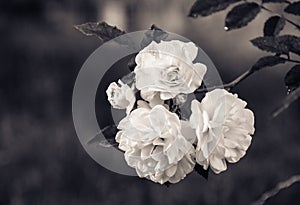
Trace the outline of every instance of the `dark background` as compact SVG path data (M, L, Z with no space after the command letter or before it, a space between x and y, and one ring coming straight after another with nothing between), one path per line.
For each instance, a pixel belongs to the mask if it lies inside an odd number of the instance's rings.
M194 0L182 1L171 0L149 1L128 0L124 1L70 0L54 0L50 1L32 0L6 0L0 2L0 65L0 204L22 205L29 204L177 204L249 204L259 198L261 194L275 186L278 182L286 179L300 172L299 101L275 119L270 119L270 114L287 94L282 78L293 64L288 64L263 70L244 81L233 90L248 102L248 107L254 111L256 116L256 132L247 154L239 163L229 166L227 171L219 175L211 173L208 181L194 173L179 183L168 188L136 177L123 176L110 172L93 161L83 149L76 135L73 125L71 109L72 91L76 77L84 61L101 43L97 38L84 36L73 28L74 24L104 20L127 31L145 30L154 23L164 29L186 37L196 43L211 57L225 82L230 81L247 69L261 56L265 54L252 46L249 40L262 34L263 22L270 14L262 13L246 28L229 32L223 31L225 11L206 18L192 19L186 17ZM290 188L281 192L275 197L266 204L299 204L300 184L295 184ZM287 26L286 33L296 33L293 27ZM280 11L278 6L270 7Z

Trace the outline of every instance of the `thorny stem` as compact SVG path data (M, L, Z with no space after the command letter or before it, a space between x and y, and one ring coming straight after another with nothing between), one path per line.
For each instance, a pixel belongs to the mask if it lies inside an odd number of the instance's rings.
M252 70L252 68L250 68L235 79L232 81L228 83L222 85L218 85L206 88L200 88L194 91L196 92L193 93L200 93L214 90L215 89L220 88L224 89L229 90L233 88L242 81L251 75L255 73L259 70ZM286 61L296 63L300 63L300 61L292 59L284 58L282 57L280 58Z

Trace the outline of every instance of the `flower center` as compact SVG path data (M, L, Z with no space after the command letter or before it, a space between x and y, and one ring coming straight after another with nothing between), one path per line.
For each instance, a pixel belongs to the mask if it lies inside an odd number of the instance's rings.
M170 81L175 81L179 79L178 75L178 71L172 71L167 74L167 79Z
M172 86L173 84L173 86L181 83L178 81L180 81L179 68L174 66L172 67L170 67L162 73L162 81Z

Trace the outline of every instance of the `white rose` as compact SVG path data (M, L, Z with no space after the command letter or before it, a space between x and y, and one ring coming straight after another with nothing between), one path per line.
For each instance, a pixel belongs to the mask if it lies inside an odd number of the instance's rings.
M185 138L187 140L191 143L194 144L196 142L197 138L195 134L195 130L191 127L190 122L188 121L181 120L181 132L182 134Z
M132 109L134 106L136 100L135 96L134 91L133 92L134 87L130 88L127 84L125 84L120 80L118 81L119 85L118 84L114 82L110 84L106 91L107 97L108 95L108 100L112 106L113 108L120 109L126 109L126 113L128 114Z
M193 100L191 106L192 113L190 117L190 121L191 127L195 129L198 140L196 151L196 161L206 169L210 166L213 171L217 174L227 169L226 160L231 163L234 163L240 160L240 158L244 156L251 143L251 135L254 134L254 115L252 111L245 108L247 103L239 98L223 89L216 89L207 93L200 104L197 100Z
M162 184L166 182L177 183L193 170L195 163L193 157L195 150L191 143L184 138L181 133L181 124L177 115L168 111L166 108L161 105L157 105L152 109L142 107L133 111L119 123L118 127L119 131L116 136L116 140L119 144L119 148L125 152L125 160L127 161L128 165L134 168L139 176L147 178L151 180Z
M164 102L160 97L160 93L158 92L154 92L146 88L142 90L141 91L141 97L145 100L149 102L149 106L152 107L156 106L157 105L163 105L164 103Z
M170 41L161 41L160 43L152 42L149 45L139 52L135 59L137 65L134 71L136 75L136 87L143 93L145 89L148 96L149 92L159 93L161 100L165 100L170 99L181 93L187 94L195 91L201 84L206 71L206 66L201 63L193 63L193 61L196 57L199 49L191 42L187 43L176 40Z

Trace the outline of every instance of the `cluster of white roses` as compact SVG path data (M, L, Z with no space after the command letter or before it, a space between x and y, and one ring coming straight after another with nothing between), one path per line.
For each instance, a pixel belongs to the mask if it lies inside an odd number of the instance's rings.
M119 144L119 148L125 152L125 158L129 166L134 167L138 175L162 184L166 182L177 183L193 170L196 163L200 164L206 171L209 167L217 174L227 169L226 162L234 163L244 156L251 143L251 136L254 132L254 116L251 110L245 108L247 103L223 89L216 89L207 93L201 102L194 99L191 103L191 114L188 120L181 120L178 115L170 111L168 105L164 104L165 100L174 99L180 95L193 93L201 84L207 68L204 64L193 62L197 55L198 49L194 44L174 40L170 41L153 42L138 53L135 59L137 65L134 70L136 80L130 86L119 80L118 84L112 82L107 90L108 100L114 108L127 110L127 116L121 120L118 126L119 130L115 138ZM136 102L135 92L139 91L142 99ZM138 108L133 109L136 103Z

